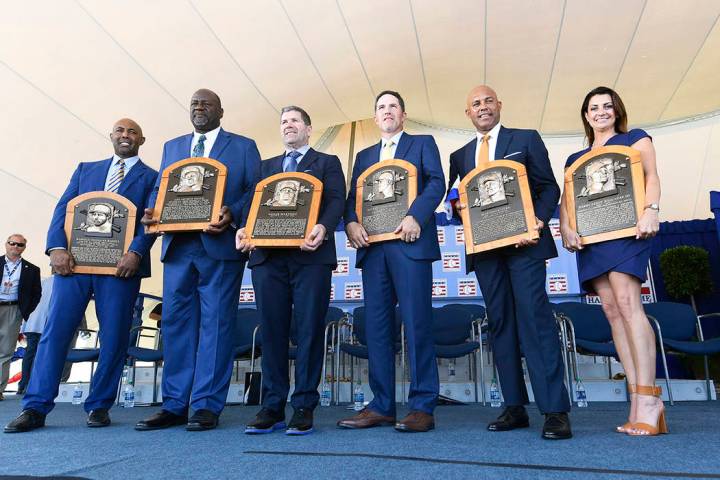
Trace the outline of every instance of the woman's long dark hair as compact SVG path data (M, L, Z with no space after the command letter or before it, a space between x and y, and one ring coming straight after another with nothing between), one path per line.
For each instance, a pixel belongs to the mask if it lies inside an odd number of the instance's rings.
M618 94L612 89L608 87L600 86L590 91L586 96L582 104L580 114L586 136L588 140L588 145L592 147L594 140L594 132L585 116L587 112L590 100L594 95L610 95L615 115L615 121L614 128L619 133L627 133L627 113L623 102Z

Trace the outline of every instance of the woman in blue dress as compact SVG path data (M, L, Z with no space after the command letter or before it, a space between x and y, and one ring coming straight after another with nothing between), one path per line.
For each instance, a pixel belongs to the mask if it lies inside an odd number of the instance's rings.
M604 146L619 145L632 147L640 152L645 179L645 203L644 210L637 224L635 236L583 246L577 232L570 228L564 191L561 202L560 222L563 245L569 252L578 252L578 270L581 284L586 291L595 293L600 297L604 312L610 324L614 343L625 372L631 399L628 422L616 428L618 432L634 435L656 435L667 431L660 387L655 387L656 359L655 335L645 315L641 300L641 284L646 278L646 271L650 254L650 240L659 230L659 213L660 184L657 172L655 152L651 138L645 131L638 129L628 131L626 110L622 101L616 92L606 87L597 87L586 95L581 108L581 116L589 147L570 156L567 161L565 169L587 152ZM592 178L601 186L603 172L597 172L598 179Z

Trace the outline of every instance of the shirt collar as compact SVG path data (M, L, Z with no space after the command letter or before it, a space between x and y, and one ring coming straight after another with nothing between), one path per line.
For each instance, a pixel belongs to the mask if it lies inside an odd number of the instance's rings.
M285 153L286 157L291 151L296 151L300 153L302 157L303 156L307 153L310 148L309 144L308 144L296 149L290 149L286 148Z
M133 166L140 160L139 156L135 155L137 156L129 157L124 159L125 167L126 169L130 169ZM120 158L116 153L113 157L112 165L114 166L117 165Z
M218 135L221 127L219 125L218 127L210 131L203 133L202 133L195 131L193 133L193 143L198 140L199 136L201 135L205 135L206 141L214 142Z
M497 140L501 126L500 122L497 123L488 133L490 137L490 139L495 140ZM481 142L484 135L478 131L476 133L478 141L479 142Z
M394 145L396 148L399 143L400 139L404 132L402 130L392 137L388 139L381 139L381 144L383 148L387 143L392 142L394 142Z
M10 265L14 265L13 266L22 261L22 257L20 256L17 260L16 262L11 261L7 255L5 255L5 260L6 264Z

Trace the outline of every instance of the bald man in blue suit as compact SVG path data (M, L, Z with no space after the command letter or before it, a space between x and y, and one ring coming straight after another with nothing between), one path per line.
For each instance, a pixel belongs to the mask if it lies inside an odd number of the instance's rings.
M381 131L382 141L357 153L344 215L348 239L357 250L356 266L362 270L367 325L366 330L369 360L369 383L375 397L367 407L357 415L337 422L341 428L364 428L393 424L396 430L404 432L424 432L434 428L434 411L439 390L439 383L432 331L432 262L440 258L434 212L443 197L445 180L436 143L431 136L404 134L403 127L406 116L403 99L398 92L384 91L377 96L375 107L375 120ZM382 160L394 158L406 160L417 168L417 196L396 231L401 239L370 244L365 229L358 222L356 211L356 185L358 177L367 169ZM411 379L408 401L411 412L403 419L395 423L394 315L396 302L399 306L407 340Z
M161 170L178 161L190 157L208 157L221 162L228 168L221 217L202 232L173 233L163 235L161 259L164 264L162 331L164 342L164 366L162 382L163 406L160 412L136 424L136 430L154 430L187 423L187 431L215 429L226 401L232 370L232 340L242 277L247 255L235 249L235 229L244 226L255 186L260 174L260 157L255 142L248 138L227 132L220 127L223 111L219 97L212 90L200 89L191 98L190 113L195 132L169 141L164 146ZM152 209L147 209L143 221L147 225L153 224ZM159 176L149 203L154 206L160 181ZM188 410L193 412L188 420Z
M22 402L23 410L21 415L5 427L5 433L23 432L44 426L46 416L53 408L69 346L93 294L100 328L100 355L89 395L83 405L88 414L87 425L91 427L102 427L110 425L109 410L114 401L127 350L133 308L139 291L141 279L150 276L150 250L155 240L153 236L146 235L138 214L135 229L135 235L126 254L118 262L116 275L73 274L74 260L69 252L64 228L67 202L81 194L94 191L113 191L131 201L141 213L146 206L158 173L139 159L138 152L145 139L138 124L130 119L120 119L114 126L110 136L115 152L112 158L95 162L80 163L56 206L48 232L46 252L50 255L51 265L55 274L54 286L50 300L47 323L39 344L29 384Z

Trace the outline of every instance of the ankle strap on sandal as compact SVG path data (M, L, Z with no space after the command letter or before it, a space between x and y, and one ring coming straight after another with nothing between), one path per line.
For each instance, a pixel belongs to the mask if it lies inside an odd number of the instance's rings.
M635 393L642 395L650 395L660 397L662 393L662 387L654 385L649 386L641 385L636 385L635 388L636 388Z

